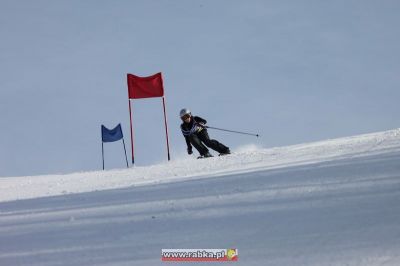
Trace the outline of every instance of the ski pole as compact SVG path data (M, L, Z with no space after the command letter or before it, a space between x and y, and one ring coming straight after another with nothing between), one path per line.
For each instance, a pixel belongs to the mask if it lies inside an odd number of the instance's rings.
M215 129L218 130L230 132L235 133L241 134L254 136L259 137L259 134L250 133L246 132L235 131L231 130L223 129L209 126L205 126L205 128Z

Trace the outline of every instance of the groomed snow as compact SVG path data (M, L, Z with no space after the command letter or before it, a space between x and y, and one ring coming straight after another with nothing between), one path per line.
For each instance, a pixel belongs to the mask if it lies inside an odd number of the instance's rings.
M291 146L266 149L258 148L254 145L244 146L228 156L198 160L194 160L195 156L174 160L153 166L137 167L121 170L85 172L62 175L53 175L0 178L0 201L7 201L43 197L130 187L135 186L173 182L187 180L258 171L319 162L342 158L349 158L374 154L384 153L390 150L395 151L400 150L400 128L389 131L376 133L317 142Z
M126 170L10 178L0 178L0 265L184 265L161 262L161 249L184 248L239 248L239 261L234 265L351 265L364 266L379 265L392 266L400 264L400 129L390 131L286 147L268 149L244 148L229 156L200 160L182 159L149 167L137 167Z

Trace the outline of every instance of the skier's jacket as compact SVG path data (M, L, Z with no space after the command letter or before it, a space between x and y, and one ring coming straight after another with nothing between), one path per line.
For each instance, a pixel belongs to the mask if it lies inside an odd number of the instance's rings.
M188 123L183 122L180 127L181 127L182 134L184 135L186 142L188 148L191 149L191 145L189 136L193 134L195 134L206 129L201 124L205 125L207 122L206 120L200 117L196 116L192 116L190 122Z

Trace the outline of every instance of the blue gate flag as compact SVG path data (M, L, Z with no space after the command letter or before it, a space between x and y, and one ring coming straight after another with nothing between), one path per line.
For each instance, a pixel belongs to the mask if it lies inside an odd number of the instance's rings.
M121 124L118 124L115 128L110 130L103 125L101 126L102 136L102 141L105 142L112 142L117 141L121 139L123 139L123 135L122 131Z

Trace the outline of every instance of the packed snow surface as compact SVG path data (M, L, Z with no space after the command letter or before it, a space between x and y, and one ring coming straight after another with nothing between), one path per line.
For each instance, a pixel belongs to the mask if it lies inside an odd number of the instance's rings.
M190 157L147 167L134 167L129 169L56 175L0 178L0 265L175 265L161 261L161 249L182 248L239 248L239 265L400 265L400 129L390 131L278 148L263 149L251 147L238 149L231 155L199 160Z
M108 171L86 172L63 175L28 176L20 177L0 178L0 201L4 201L70 194L128 187L163 183L204 178L242 173L254 172L299 165L303 165L337 159L351 158L375 154L386 153L388 149L393 150L400 149L400 129L389 131L344 138L299 145L266 149L259 149L252 145L241 148L233 154L209 159L194 160L195 156L146 167L134 167L129 169Z

